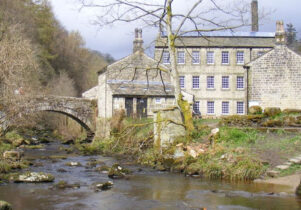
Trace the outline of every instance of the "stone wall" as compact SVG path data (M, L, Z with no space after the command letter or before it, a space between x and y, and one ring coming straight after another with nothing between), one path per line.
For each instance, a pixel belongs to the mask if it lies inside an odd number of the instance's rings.
M157 147L163 147L168 145L169 144L173 143L173 142L177 137L181 136L185 136L185 129L183 124L182 126L182 117L179 109L175 107L172 108L159 110L158 110L153 113L155 113L154 118L154 145Z
M300 109L301 107L301 56L297 54L284 45L278 45L271 51L249 64L250 68L249 73L249 105L258 105L263 108L270 107L278 107L282 109L291 108L295 108Z

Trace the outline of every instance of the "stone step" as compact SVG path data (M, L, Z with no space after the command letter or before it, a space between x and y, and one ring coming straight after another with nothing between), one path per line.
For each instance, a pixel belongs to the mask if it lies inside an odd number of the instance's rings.
M285 170L287 169L291 166L287 165L279 165L275 167L278 169L283 170Z
M268 172L267 170L267 175L270 177L274 177L279 176L277 175L281 172L280 171L270 170Z
M293 163L288 161L289 162L285 162L283 165L291 166Z
M295 164L301 164L301 159L295 158L293 158L288 161Z

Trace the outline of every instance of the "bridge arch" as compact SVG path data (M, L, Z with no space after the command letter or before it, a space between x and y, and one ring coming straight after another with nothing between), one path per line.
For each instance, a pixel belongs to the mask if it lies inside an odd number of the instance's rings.
M65 115L71 118L77 122L86 130L87 136L87 141L92 141L95 133L96 127L96 122L95 124L97 113L97 108L96 103L94 100L79 98L72 97L50 96L41 96L43 97L38 97L31 99L29 103L25 103L26 105L22 110L22 114L30 114L35 113L40 111L44 111L58 113Z

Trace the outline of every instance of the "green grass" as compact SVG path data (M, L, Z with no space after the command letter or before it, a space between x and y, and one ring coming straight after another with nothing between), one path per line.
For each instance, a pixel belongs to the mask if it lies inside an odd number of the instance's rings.
M12 168L10 164L4 161L0 161L0 173L6 173L10 172Z
M256 143L256 141L263 138L263 137L257 130L253 129L242 129L226 127L222 127L221 129L220 127L220 136L218 140L218 142L223 143L234 146L242 146Z

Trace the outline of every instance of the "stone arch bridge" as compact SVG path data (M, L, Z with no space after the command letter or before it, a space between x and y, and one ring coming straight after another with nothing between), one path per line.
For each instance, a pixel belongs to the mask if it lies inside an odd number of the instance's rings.
M73 119L77 122L86 130L87 134L87 140L90 141L93 139L95 133L96 127L97 108L97 104L96 100L92 100L88 99L71 97L53 96L39 96L32 98L24 103L24 107L21 107L21 114L30 114L35 113L41 111L53 112L60 113L69 117ZM2 128L5 129L9 126L10 119L6 119L5 115L2 113L2 119L0 115L0 123L2 124Z

